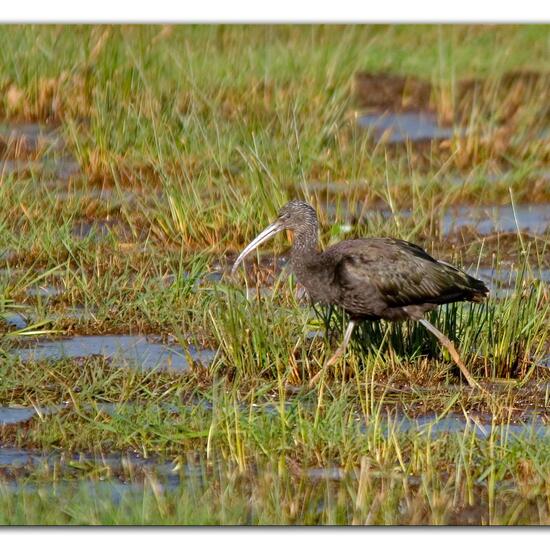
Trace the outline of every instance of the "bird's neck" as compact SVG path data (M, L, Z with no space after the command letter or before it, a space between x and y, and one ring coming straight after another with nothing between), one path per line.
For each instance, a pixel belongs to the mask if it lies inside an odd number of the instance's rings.
M291 251L291 263L293 270L298 277L301 271L319 254L318 249L318 229L317 224L311 224L302 227L294 232L293 245Z

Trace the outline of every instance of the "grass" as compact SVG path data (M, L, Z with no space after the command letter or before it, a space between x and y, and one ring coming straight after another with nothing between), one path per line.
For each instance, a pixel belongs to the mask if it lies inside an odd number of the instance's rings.
M186 412L183 408L171 422L146 412L122 413L112 426L119 434L133 425L140 441L146 425L148 442L177 447L170 465L172 483L154 469L132 467L132 461L94 465L83 457L72 461L57 458L50 466L19 475L20 492L14 494L6 484L2 496L2 522L10 523L162 524L166 523L199 524L221 523L254 524L302 523L411 524L482 523L487 524L548 523L547 482L548 440L524 435L518 438L505 426L481 441L474 434L474 423L459 433L431 436L429 431L407 433L398 429L399 422L384 418L380 411L357 416L349 388L343 388L340 396L325 396L322 415L312 407L299 404L267 414L254 408L239 407L231 397L218 396L208 437L210 444L207 455L204 450L206 435L194 429L204 410L199 407ZM170 425L172 430L167 440L153 433ZM329 469L319 473L318 463ZM98 484L98 480L107 478L111 482ZM137 444L128 432L129 443ZM26 493L25 487L39 487ZM52 482L52 474L62 479Z
M541 366L550 351L548 284L536 274L549 268L549 232L480 233L471 228L445 235L443 216L453 205L547 204L550 193L546 171L550 150L542 132L550 123L546 87L549 26L165 26L1 27L2 48L0 153L3 160L20 163L18 170L0 169L0 318L9 321L16 312L27 322L23 329L0 323L0 406L36 408L39 412L25 423L0 425L1 444L51 458L0 467L0 524L548 524L549 435L516 429L535 418L546 428L549 370ZM282 236L231 278L226 272L239 251L291 197L304 197L318 209L323 247L351 236L386 235L411 240L439 258L465 267L474 276L479 268L494 268L500 279L486 304L453 304L435 311L431 320L454 340L467 365L488 391L483 394L460 384L459 373L432 337L416 324L362 324L345 358L313 388L306 386L338 343L345 320L339 311L314 313L278 260L289 244ZM408 76L412 88L419 78L431 89L426 107L469 131L446 142L385 147L356 125L357 101L357 71ZM208 368L196 361L186 373L140 371L101 357L22 363L11 351L34 337L147 332L218 352ZM45 134L35 146L10 134L9 129L29 120L54 129L64 144ZM444 432L433 421L424 429L403 430L404 420L426 417L467 419L467 427ZM63 179L52 169L71 157L79 171ZM409 97L381 95L406 109Z

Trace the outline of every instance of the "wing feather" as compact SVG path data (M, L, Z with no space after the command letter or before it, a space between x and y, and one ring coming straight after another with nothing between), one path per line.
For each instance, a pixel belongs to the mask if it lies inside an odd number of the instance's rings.
M440 304L458 300L471 298L473 291L482 292L487 290L482 283L453 266L437 261L419 246L398 239L375 238L344 241L341 248L341 254L335 270L335 279L342 288L342 300L346 301L346 296L350 296L356 306L360 306L361 296L365 297L365 307L376 298L388 307L396 307L427 303Z

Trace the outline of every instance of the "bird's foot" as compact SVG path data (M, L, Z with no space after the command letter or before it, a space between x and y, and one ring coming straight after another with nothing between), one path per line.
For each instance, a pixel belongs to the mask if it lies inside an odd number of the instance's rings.
M328 360L323 366L319 372L310 380L309 384L309 388L313 387L324 373L331 367L335 365L344 352L345 347L343 349L341 345L336 351Z
M448 351L456 365L458 366L470 387L472 387L482 391L485 391L473 377L462 361L453 343L446 335L441 332L433 325L425 319L420 319L419 322L423 325L433 334L437 337L439 341Z
M478 382L475 380L467 368L462 361L453 343L448 339L444 344L456 365L458 366L469 385L469 386L480 390L482 389Z
M344 353L344 348L340 347L336 351L329 359L325 364L323 368L328 368L334 366L342 356Z

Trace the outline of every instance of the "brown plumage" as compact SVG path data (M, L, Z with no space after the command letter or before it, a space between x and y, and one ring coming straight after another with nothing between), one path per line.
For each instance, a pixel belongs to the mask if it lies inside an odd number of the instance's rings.
M380 320L398 321L410 319L419 321L445 345L471 385L477 385L460 359L451 342L422 316L442 304L460 301L482 301L489 292L484 283L449 264L435 259L417 245L402 240L389 238L371 238L346 240L329 247L324 252L318 251L318 222L315 210L305 202L295 200L288 203L281 211L276 221L267 228L243 250L233 266L233 272L247 254L280 231L287 229L295 234L290 258L291 270L314 302L343 307L351 319L342 344L325 366L333 364L343 352L351 336L355 323L364 320Z

